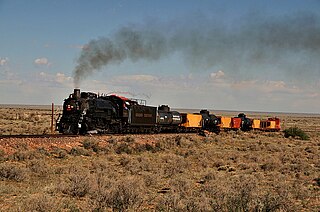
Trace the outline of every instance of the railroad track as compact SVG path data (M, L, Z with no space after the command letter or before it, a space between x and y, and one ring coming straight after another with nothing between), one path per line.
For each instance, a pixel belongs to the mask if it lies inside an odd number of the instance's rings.
M77 135L69 134L71 135L63 134L29 134L19 135L0 135L0 139L11 138L56 138L73 137L83 137L87 136L96 137L109 135L120 136L135 135L148 135L148 133L144 134L137 133L137 134L134 133L130 134L117 134L111 133L113 134L93 134ZM169 133L160 133L163 134L178 134L176 133L171 133L167 132ZM195 134L193 133L182 133L185 134Z
M69 134L71 135L65 134L32 134L14 135L0 135L0 139L11 138L56 138L73 137L90 136L94 136L94 137L98 136L111 135L121 136L132 135L146 135L149 133L138 133L118 134L110 133L112 134L105 133L107 134L93 134L77 135ZM200 135L204 136L206 134L202 134L198 132L191 132L187 133L177 133L180 134L193 134L197 133ZM176 133L168 132L164 132L160 134L178 134ZM308 130L307 132L309 132Z
M33 135L0 135L0 139L9 138L52 138L69 137L77 137L81 135L71 135L55 134L35 134Z

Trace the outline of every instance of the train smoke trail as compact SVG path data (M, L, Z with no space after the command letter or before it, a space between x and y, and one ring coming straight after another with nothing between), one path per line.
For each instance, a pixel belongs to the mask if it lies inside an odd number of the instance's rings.
M78 60L78 64L74 72L74 78L76 87L79 86L80 80L91 74L96 70L100 69L104 66L111 63L120 63L126 59L130 59L134 61L141 59L153 60L157 60L161 58L166 52L167 41L165 37L160 33L153 31L143 31L137 30L132 28L124 27L117 32L114 39L105 38L101 38L94 40L90 41L83 50Z
M141 27L125 27L120 29L112 36L108 38L104 37L90 41L82 51L74 72L75 87L79 87L80 81L108 64L120 63L126 60L136 61L141 60L156 61L161 59L165 56L177 52L194 68L200 70L217 67L237 76L246 75L266 75L273 72L285 73L293 78L301 77L301 71L303 71L303 78L312 78L320 76L320 20L318 15L309 12L276 17L266 17L250 14L249 18L244 18L240 21L235 22L233 27L228 27L216 21L204 19L200 20L193 20L193 24L177 24L173 27L159 27L155 26Z

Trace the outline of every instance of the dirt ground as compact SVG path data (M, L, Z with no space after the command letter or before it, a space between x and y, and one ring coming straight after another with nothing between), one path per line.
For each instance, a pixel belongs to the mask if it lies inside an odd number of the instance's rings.
M304 114L289 114L247 113L248 117L266 118L276 116L281 118L283 129L293 126L303 129L309 136L310 140L301 140L297 138L285 138L283 132L223 132L218 135L212 133L205 138L195 134L120 135L88 136L61 138L0 139L0 206L0 211L201 211L320 211L320 115ZM50 110L45 109L0 108L0 124L1 134L39 133L50 129ZM238 115L225 111L219 111L219 115Z

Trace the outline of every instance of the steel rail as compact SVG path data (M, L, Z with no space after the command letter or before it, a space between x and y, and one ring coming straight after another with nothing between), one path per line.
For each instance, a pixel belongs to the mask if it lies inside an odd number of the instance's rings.
M15 138L52 138L69 137L77 137L81 135L72 135L56 134L25 134L19 135L21 134L17 135L19 134L15 135L0 135L0 139Z

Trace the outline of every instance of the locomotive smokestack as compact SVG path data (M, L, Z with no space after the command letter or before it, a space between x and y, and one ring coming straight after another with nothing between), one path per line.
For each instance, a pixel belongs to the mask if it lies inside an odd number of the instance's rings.
M74 98L79 99L80 97L80 89L74 89Z

